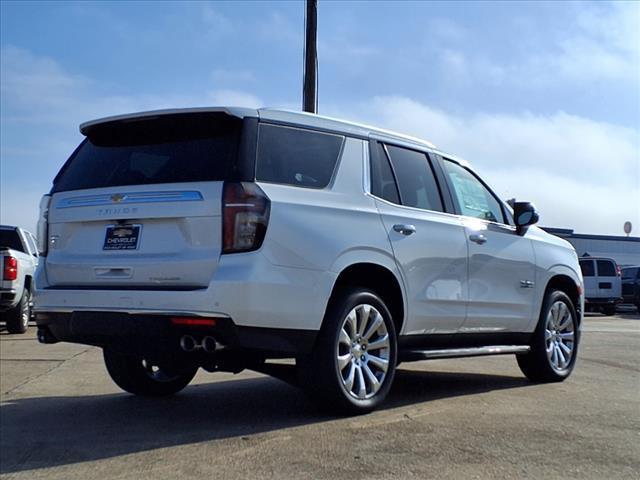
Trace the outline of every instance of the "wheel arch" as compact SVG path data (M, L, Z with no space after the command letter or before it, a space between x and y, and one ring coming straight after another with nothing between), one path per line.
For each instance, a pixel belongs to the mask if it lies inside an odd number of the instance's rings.
M399 335L405 322L406 309L405 306L405 299L400 281L396 274L386 267L377 263L365 262L353 263L343 268L335 280L327 306L328 309L339 292L346 287L358 287L370 289L383 299L390 311L397 335Z
M581 294L579 285L577 285L574 279L567 275L563 274L556 274L550 278L546 286L543 299L544 297L545 299L549 291L554 290L559 290L565 293L571 300L578 315L578 322L581 322L582 315L581 314L581 305L580 298Z

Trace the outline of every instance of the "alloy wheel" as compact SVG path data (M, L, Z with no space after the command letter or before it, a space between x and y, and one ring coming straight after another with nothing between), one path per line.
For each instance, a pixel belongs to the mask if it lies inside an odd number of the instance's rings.
M383 316L374 306L367 304L361 304L353 308L343 320L339 333L336 349L336 365L345 391L354 398L361 400L372 398L381 388L387 376L391 352L389 334Z
M575 332L573 315L567 305L562 301L556 301L551 307L547 315L545 327L545 337L546 351L551 367L558 372L564 372L571 364L575 349Z

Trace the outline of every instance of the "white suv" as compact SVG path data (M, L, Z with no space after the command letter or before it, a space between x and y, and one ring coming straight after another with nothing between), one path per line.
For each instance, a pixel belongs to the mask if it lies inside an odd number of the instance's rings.
M141 395L167 395L185 388L198 369L236 371L246 368L284 377L283 365L267 361L276 358L296 358L295 380L324 405L345 412L367 412L381 403L388 393L400 361L514 353L524 374L534 381L562 381L575 365L583 310L583 282L576 254L570 244L533 226L539 217L530 203L504 204L465 162L438 150L428 142L365 126L307 114L264 109L210 108L149 112L87 122L79 128L86 137L55 177L51 193L43 197L38 231L42 260L37 272L35 298L39 340L44 343L66 341L101 346L110 376L124 390Z

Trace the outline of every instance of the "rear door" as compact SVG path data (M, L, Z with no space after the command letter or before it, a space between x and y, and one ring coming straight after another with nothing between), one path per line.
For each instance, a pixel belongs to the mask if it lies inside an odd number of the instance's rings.
M595 298L599 296L598 286L598 282L596 277L594 259L580 259L579 263L582 273L584 282L585 294L585 298Z
M467 249L463 226L457 216L444 212L443 199L436 181L432 165L424 152L375 141L371 141L371 192L376 198L376 204L389 237L396 260L404 278L408 301L408 312L404 334L455 334L465 320L467 295Z
M602 298L619 298L621 295L621 278L617 273L617 266L614 261L606 259L599 259L595 261L597 269L598 281L597 287L598 289L598 296Z
M242 121L222 114L196 115L183 114L120 122L95 126L55 179L49 217L49 250L46 260L47 278L51 287L91 288L195 289L207 287L220 259L222 231L221 208L223 181L234 174Z

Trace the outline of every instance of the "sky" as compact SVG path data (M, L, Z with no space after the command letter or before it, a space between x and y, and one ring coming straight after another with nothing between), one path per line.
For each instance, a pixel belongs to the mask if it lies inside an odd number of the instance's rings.
M335 2L318 1L319 113L370 124L423 138L469 161L501 197L532 201L539 209L542 226L571 228L581 233L622 235L624 221L633 221L635 235L640 235L640 2ZM222 105L300 109L301 102L304 31L304 2L4 2L0 2L0 222L35 229L39 198L51 188L51 180L82 138L77 126L84 121L109 115L162 108Z

